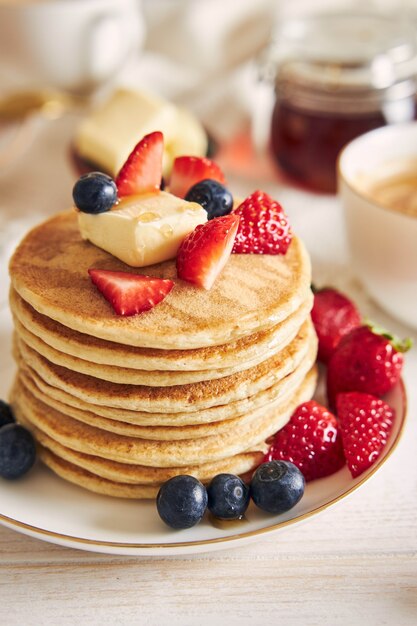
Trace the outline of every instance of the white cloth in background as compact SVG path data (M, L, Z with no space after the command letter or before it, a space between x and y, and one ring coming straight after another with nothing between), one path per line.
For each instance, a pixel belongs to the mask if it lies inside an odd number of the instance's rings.
M115 79L115 84L142 87L190 108L219 140L226 140L235 134L243 124L251 119L258 104L258 95L255 91L258 77L257 59L270 39L277 20L303 16L324 11L377 11L402 13L407 20L415 18L417 25L417 9L416 0L371 0L365 4L360 0L235 0L142 0L147 33L141 56L132 63Z
M144 2L144 11L147 28L147 35L141 56L135 63L131 63L116 80L117 84L142 87L192 109L219 139L229 136L250 116L251 98L254 78L253 67L254 60L268 42L273 28L278 3L273 0L178 0L149 0Z

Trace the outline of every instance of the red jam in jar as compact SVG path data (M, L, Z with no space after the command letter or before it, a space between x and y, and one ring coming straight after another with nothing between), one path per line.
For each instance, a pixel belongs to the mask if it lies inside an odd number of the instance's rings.
M370 130L387 124L409 121L417 118L416 92L417 76L417 61L416 38L412 28L402 21L378 15L354 15L337 14L317 16L285 23L279 28L268 55L269 72L274 77L275 103L272 114L271 145L273 154L280 168L295 181L313 190L334 193L336 189L336 160L341 148L352 139Z

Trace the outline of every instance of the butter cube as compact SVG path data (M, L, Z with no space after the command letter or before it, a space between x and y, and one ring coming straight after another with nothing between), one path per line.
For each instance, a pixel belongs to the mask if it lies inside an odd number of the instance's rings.
M110 211L98 214L78 213L78 220L81 236L92 243L113 255L128 265L135 267L143 267L174 258L183 239L199 225L207 222L207 213L201 205L181 199L169 193L162 192L126 197Z

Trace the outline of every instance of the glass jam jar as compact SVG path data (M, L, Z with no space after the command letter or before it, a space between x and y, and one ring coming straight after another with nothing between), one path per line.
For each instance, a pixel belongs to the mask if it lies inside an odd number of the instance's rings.
M417 41L414 29L403 20L381 15L364 15L330 14L289 21L278 27L263 68L273 80L275 96L271 129L271 146L273 154L281 169L295 181L315 190L332 193L336 191L336 164L337 156L342 147L356 136L383 125L408 121L417 118L416 86L417 82Z

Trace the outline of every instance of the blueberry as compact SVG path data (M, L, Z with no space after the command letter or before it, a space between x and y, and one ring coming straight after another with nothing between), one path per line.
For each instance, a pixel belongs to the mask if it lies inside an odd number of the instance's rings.
M36 448L34 439L31 433L25 428L19 424L13 423L5 426L0 429L0 477L11 480L18 478L26 474L33 465L36 457Z
M180 475L170 479L162 485L158 493L156 502L158 512L162 520L169 526L176 529L180 529L189 528L197 524L202 518L207 507L207 491L203 484L191 475Z
M221 216L231 213L233 205L233 199L232 195L224 185L212 179L204 179L189 189L185 197L187 201L199 203L207 212L209 220Z
M238 476L231 474L223 473L214 477L207 488L208 498L208 508L213 515L221 519L238 519L244 514L249 504L250 496L249 488Z
M15 421L14 415L9 404L8 404L2 400L0 400L0 428Z
M252 499L259 508L271 513L283 513L294 507L304 494L305 482L302 472L292 463L287 461L278 461L274 460L260 465L255 472L252 478L250 489Z
M108 175L98 172L91 172L80 177L74 186L73 191L73 200L78 209L83 212L92 214L96 214L108 211L117 201L117 188L113 179Z

